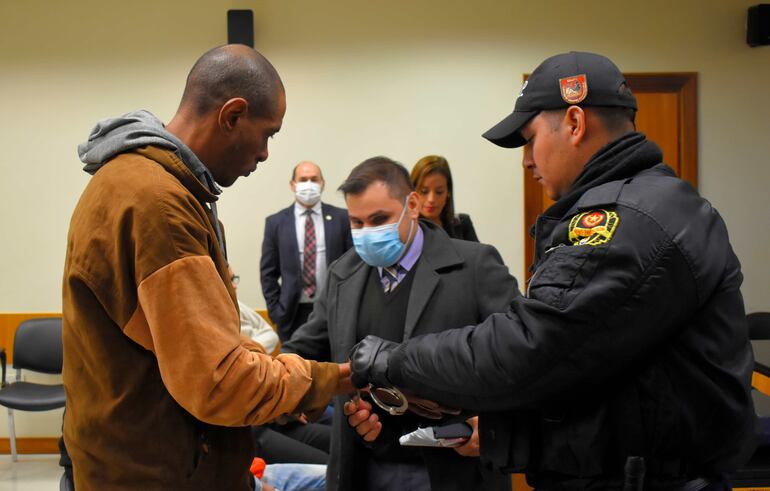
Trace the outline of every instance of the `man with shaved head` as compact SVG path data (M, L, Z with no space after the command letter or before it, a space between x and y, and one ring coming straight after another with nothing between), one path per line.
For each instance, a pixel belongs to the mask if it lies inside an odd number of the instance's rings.
M287 341L295 330L306 321L313 308L313 303L320 288L324 283L328 265L353 246L347 210L320 202L325 183L321 170L314 162L301 161L294 167L289 185L296 199L292 205L266 218L260 266L262 290L271 320L278 326L279 336L282 342Z
M254 454L249 426L268 422L283 414L323 409L333 394L348 391L348 365L319 363L284 354L272 359L259 344L241 336L236 296L229 277L223 233L215 208L219 193L242 176L248 176L268 155L267 140L280 130L286 107L284 89L276 70L262 55L244 45L228 45L206 52L191 69L179 109L167 126L146 110L99 122L78 150L86 172L93 175L82 195L71 220L63 284L64 381L67 398L63 437L72 460L76 490L216 489L249 490L255 486L248 468Z

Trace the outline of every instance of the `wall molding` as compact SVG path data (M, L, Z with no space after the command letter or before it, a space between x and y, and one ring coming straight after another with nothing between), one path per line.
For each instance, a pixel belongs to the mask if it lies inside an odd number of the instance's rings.
M58 437L17 437L16 441L18 454L59 454L58 441ZM10 454L10 442L9 438L0 438L0 454Z

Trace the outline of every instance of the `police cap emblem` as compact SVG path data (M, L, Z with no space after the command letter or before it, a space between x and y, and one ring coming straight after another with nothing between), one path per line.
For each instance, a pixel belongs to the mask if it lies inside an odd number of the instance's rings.
M586 98L588 91L587 78L585 74L572 76L559 79L561 94L563 100L569 104L577 104L581 102Z

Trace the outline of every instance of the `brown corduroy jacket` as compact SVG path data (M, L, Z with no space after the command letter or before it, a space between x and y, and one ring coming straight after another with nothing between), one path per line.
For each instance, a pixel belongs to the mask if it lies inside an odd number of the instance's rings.
M251 490L253 483L248 467L254 455L248 425L265 423L282 414L320 409L329 401L337 385L338 366L305 360L293 355L267 356L259 345L241 337L237 305L207 203L217 200L173 152L148 146L115 157L95 174L80 198L70 224L63 283L64 351L63 375L67 398L64 426L65 443L72 460L77 491L100 490Z

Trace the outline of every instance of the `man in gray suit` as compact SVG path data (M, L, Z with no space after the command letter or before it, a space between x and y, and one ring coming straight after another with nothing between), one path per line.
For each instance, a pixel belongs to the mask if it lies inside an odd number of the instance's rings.
M384 157L376 157L359 164L339 188L345 195L355 247L330 266L324 287L307 322L297 330L282 349L315 359L346 361L351 348L370 333L398 343L422 334L439 332L451 327L479 322L491 314L504 311L513 297L518 295L517 284L493 246L451 239L440 227L419 220L419 203L406 170L402 165ZM510 480L505 476L488 472L479 461L476 435L462 449L401 447L397 438L417 428L438 423L408 412L401 416L391 416L381 410L376 417L377 439L361 438L347 422L342 410L345 398L337 398L333 423L331 453L327 476L327 488L331 490L361 489L464 490L473 489L510 490Z

